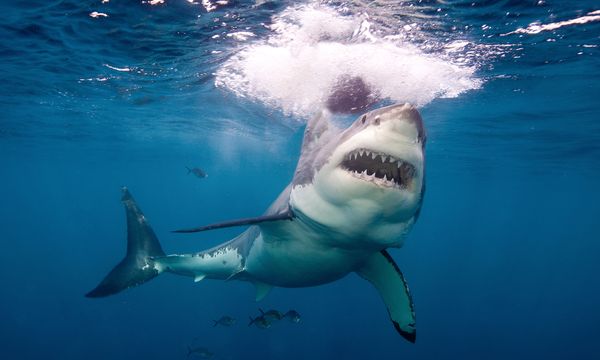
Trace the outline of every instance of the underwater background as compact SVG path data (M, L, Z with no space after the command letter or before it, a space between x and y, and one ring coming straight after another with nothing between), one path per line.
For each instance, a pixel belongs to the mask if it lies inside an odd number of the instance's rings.
M600 347L600 4L596 1L215 1L209 0L119 1L32 0L3 2L0 6L0 269L0 359L186 359L188 346L208 348L219 359L377 359L599 359ZM418 332L416 345L408 343L394 331L378 293L355 274L318 288L276 289L258 304L251 284L242 282L194 281L166 274L145 285L108 298L90 299L84 297L124 255L126 230L119 189L127 185L148 218L167 253L194 252L221 243L244 229L235 228L190 235L170 233L178 228L261 214L292 178L306 121L321 109L333 83L343 74L360 75L379 93L379 105L408 101L419 107L427 130L427 191L421 216L402 249L391 250L411 289L415 305ZM257 316L259 308L296 309L302 316L301 323L280 322L265 330L246 326L248 316ZM233 327L211 327L222 314L238 319ZM210 176L201 179L188 173L186 167L200 167ZM353 116L336 119L349 125Z

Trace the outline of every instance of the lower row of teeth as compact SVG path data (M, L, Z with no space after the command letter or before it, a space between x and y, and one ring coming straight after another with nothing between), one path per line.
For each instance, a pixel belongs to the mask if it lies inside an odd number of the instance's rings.
M367 179L372 180L381 180L386 182L390 182L396 184L393 178L392 176L389 180L385 174L383 177L384 178L376 177L374 173L370 175L367 174L367 170L365 170L361 172L353 171L354 174Z

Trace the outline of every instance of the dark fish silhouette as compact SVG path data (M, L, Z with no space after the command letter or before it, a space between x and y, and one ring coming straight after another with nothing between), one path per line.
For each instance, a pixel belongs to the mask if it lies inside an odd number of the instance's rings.
M283 317L286 318L290 321L295 323L299 323L301 319L301 317L299 313L296 311L294 310L290 310L284 314Z
M255 325L257 328L264 329L270 328L272 324L270 320L268 320L264 315L263 317L262 315L255 318L249 317L250 321L248 325L249 326Z
M226 315L217 320L213 320L214 324L213 327L215 327L218 325L229 327L235 324L236 323L236 319Z
M282 319L284 315L280 312L272 309L265 312L261 309L259 309L263 317L269 320L280 320Z
M193 173L196 177L201 178L209 177L208 176L208 174L203 170L197 167L191 168L190 168L186 166L186 168L188 171L188 175L191 173Z

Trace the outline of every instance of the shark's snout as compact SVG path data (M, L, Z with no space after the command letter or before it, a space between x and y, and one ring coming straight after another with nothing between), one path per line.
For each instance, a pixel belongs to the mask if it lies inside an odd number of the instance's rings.
M384 123L391 122L395 124L394 128L398 129L398 131L404 131L401 129L406 129L406 125L410 125L408 128L414 131L416 136L416 140L424 145L426 140L425 128L421 117L418 110L411 104L406 103L393 105L370 112L365 116L366 120L370 122L371 125L378 126Z

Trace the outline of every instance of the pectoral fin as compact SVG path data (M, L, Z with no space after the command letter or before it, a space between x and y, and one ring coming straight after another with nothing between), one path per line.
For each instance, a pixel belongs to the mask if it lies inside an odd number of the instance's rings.
M388 310L389 315L397 331L407 340L414 343L416 338L415 318L413 302L407 285L403 275L390 255L385 250L372 256L357 272L359 275L373 284L380 294Z
M178 233L191 233L223 228L239 226L254 225L263 223L270 222L285 220L292 220L295 216L289 208L288 210L282 213L261 216L249 218L246 218L228 221L192 228L176 230L171 232Z

